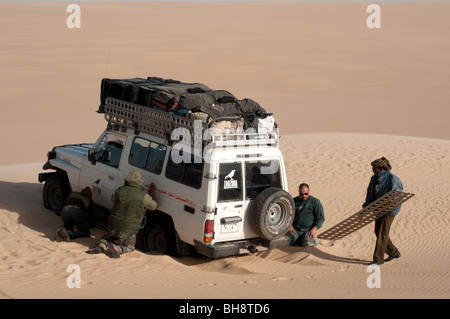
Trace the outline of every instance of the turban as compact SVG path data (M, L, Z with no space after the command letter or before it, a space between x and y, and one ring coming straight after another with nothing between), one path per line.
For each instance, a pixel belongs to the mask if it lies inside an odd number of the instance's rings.
M391 170L392 168L388 160L384 157L382 157L382 158L374 160L371 164L373 167L385 170Z

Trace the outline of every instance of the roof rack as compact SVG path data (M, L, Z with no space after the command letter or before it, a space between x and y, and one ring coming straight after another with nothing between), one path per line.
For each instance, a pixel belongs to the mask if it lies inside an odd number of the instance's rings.
M181 129L180 132L190 133L192 146L200 140L203 148L206 144L213 143L217 146L224 147L262 145L278 146L278 132L276 128L271 131L257 132L256 129L244 132L242 129L227 129L226 133L210 127L212 123L225 120L230 121L236 121L241 118L235 116L224 118L216 119L211 123L207 124L199 120L178 115L154 108L147 107L118 99L107 97L104 105L100 105L98 112L105 113L105 118L108 123L108 128L114 130L125 131L128 129L134 129L136 134L142 132L169 140L171 140L172 132L177 129ZM204 134L206 129L210 129L207 139L204 141Z

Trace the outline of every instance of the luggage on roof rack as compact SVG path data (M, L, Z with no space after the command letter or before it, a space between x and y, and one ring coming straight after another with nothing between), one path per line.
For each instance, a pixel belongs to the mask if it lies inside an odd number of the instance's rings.
M152 97L155 93L164 94L171 99L186 93L192 93L190 94L212 90L205 85L200 83L184 83L176 80L157 78L159 77L149 77L146 79L141 78L123 79L113 79L103 78L101 84L101 105L104 105L107 97L110 97L145 106L151 106L151 101Z
M267 145L278 146L278 131L274 130L252 131L248 132L235 127L214 126L215 123L236 123L240 120L237 118L228 118L207 124L203 121L195 121L197 118L177 116L171 112L166 112L158 109L154 109L111 98L107 98L104 108L105 118L107 120L109 129L116 130L121 130L134 129L136 134L143 132L169 140L171 140L172 133L177 129L183 129L190 133L191 145L197 145L202 148L208 143L213 142L217 145L228 146ZM205 138L204 134L206 129L211 129L208 136Z
M172 131L180 126L192 130L195 120L202 119L202 131L207 128L215 128L223 133L239 130L246 130L253 127L257 131L259 127L264 126L264 132L270 132L276 125L274 120L263 120L271 115L255 101L247 98L242 100L237 99L233 94L224 90L214 90L201 83L186 83L175 80L156 77L145 78L117 79L110 79L104 78L101 83L100 106L98 112L105 113L105 117L109 124L126 128L134 128L139 131L144 131L165 138L169 138Z

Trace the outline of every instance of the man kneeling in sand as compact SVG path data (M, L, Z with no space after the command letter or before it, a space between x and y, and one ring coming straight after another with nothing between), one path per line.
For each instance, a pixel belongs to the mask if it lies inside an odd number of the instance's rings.
M85 187L81 192L71 192L64 203L61 211L61 215L64 225L64 227L56 231L56 241L60 242L63 241L69 241L73 239L84 237L90 237L90 227L95 227L95 220L94 203L92 200L92 192L89 187Z
M316 244L317 231L323 224L325 220L323 207L320 200L310 195L309 185L304 183L299 185L299 196L294 198L295 208L295 215L293 223L288 232L288 236L290 237L290 245L298 244L303 247L308 246L315 246Z
M149 187L150 188L146 191L140 172L133 171L125 179L124 185L118 188L111 198L114 203L110 216L108 218L108 226L106 232L100 241L97 247L85 251L90 254L95 254L104 252L114 258L119 258L121 254L134 251L136 240L136 234L141 228L145 213L147 209L154 210L157 208L157 204L148 193L153 193L155 189L154 185Z

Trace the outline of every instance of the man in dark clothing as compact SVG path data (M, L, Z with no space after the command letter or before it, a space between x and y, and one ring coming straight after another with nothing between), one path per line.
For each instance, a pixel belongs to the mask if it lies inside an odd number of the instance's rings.
M99 242L98 246L87 251L87 253L94 254L104 252L114 258L119 258L121 254L134 251L136 240L136 235L141 228L145 213L147 209L154 210L157 208L157 204L147 192L151 193L155 189L146 191L140 172L134 171L125 179L124 185L118 188L111 198L114 203L111 213L108 219L108 226L106 232Z
M56 232L56 241L69 241L72 239L83 237L90 237L90 229L88 228L95 226L95 221L94 204L92 200L92 192L90 188L86 187L80 192L72 192L66 200L61 211L61 216L64 224L64 228L58 229Z
M319 199L314 197L309 194L309 185L304 183L299 185L299 196L294 198L295 208L295 215L293 223L288 233L290 240L290 245L298 244L303 247L306 246L316 246L316 241L317 231L323 224L325 219L323 207Z
M392 167L389 162L385 157L376 160L371 163L373 173L374 173L370 181L367 191L366 199L363 207L367 206L384 195L392 190L396 190L403 191L403 186L401 180L390 171ZM375 234L377 238L373 258L371 265L380 265L388 261L399 258L401 256L399 251L395 245L392 242L389 236L390 228L395 217L400 212L401 205L400 205L375 221ZM387 259L383 259L386 253L389 257Z

